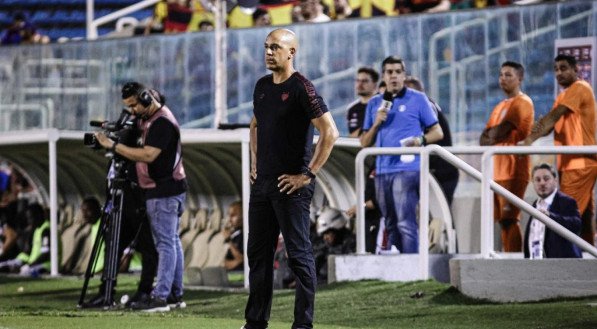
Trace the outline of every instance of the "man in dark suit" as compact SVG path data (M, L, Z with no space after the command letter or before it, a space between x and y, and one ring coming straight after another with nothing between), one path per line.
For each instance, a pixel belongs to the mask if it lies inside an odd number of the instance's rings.
M554 168L548 164L544 163L534 167L532 171L532 179L535 190L539 197L533 206L546 215L575 234L579 235L581 227L581 220L579 211L575 200L569 196L557 190L558 181L556 172ZM534 218L530 218L525 231L524 248L524 252L525 258L537 259L548 258L583 258L579 248L575 245L548 228L540 221Z

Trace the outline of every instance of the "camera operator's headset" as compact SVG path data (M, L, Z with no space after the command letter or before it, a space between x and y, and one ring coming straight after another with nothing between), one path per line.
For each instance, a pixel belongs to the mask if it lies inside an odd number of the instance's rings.
M144 106L145 107L147 107L151 105L153 101L153 98L151 94L149 89L144 89L138 94L137 98L140 104Z
M157 91L149 89L144 89L137 95L137 99L140 104L145 108L147 108L153 103L154 99L156 99L160 105L160 109L165 104L162 104L159 95Z

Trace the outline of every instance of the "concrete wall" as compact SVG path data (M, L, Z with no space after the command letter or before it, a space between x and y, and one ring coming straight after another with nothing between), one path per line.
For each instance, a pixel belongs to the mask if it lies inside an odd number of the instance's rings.
M451 284L464 294L470 297L500 302L520 302L535 301L554 298L592 296L597 295L597 260L591 259L547 259L541 260L509 259L451 259L449 263Z

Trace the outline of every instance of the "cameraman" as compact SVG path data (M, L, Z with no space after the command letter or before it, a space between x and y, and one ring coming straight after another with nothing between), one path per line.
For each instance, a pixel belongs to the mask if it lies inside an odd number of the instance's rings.
M125 249L130 246L135 250L140 252L142 256L142 268L140 280L137 291L127 303L126 307L141 301L148 300L153 287L153 282L157 270L158 256L145 210L145 199L143 190L139 188L136 170L136 163L120 157L126 182L123 186L123 204L120 234L117 259L121 260ZM118 142L130 147L136 147L140 133L136 124L131 127L116 127L120 130L116 133L118 137ZM99 288L99 294L83 304L83 308L92 308L112 305L114 301L105 301L106 275L105 271L102 276L102 282ZM143 85L136 82L129 82L122 87L122 96L123 102L130 97L145 89ZM116 169L113 165L109 170L108 178L112 178ZM107 188L107 199L110 200L110 192ZM109 267L104 264L104 271ZM103 261L108 262L108 256ZM121 116L120 124L124 121ZM110 238L108 233L105 238Z
M145 193L147 213L150 221L152 234L157 248L159 260L158 264L157 283L151 294L150 299L145 302L136 303L131 308L151 312L162 312L170 310L167 300L170 294L178 301L177 305L182 305L183 283L183 257L182 248L178 233L179 218L184 209L187 185L182 160L180 133L179 126L171 111L161 102L162 96L155 90L142 89L137 92L133 92L123 101L140 120L142 134L140 147L131 147L111 140L103 133L95 133L97 140L104 148L109 149L115 154L136 162L139 184Z

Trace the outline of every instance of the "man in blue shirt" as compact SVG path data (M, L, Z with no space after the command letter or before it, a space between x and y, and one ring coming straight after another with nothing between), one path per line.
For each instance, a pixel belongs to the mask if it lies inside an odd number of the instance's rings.
M362 147L368 147L374 145L378 147L412 147L421 146L443 139L443 133L435 113L425 94L415 90L405 87L406 71L404 60L390 55L382 63L382 69L383 79L387 86L386 93L374 96L367 105L362 134L360 139ZM416 219L416 209L419 199L419 183L420 161L418 155L383 155L376 158L376 195L385 223L388 234L388 250L393 244L401 253L418 253L418 229Z

